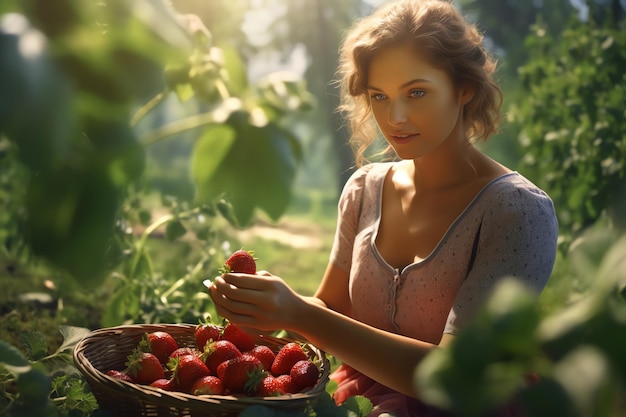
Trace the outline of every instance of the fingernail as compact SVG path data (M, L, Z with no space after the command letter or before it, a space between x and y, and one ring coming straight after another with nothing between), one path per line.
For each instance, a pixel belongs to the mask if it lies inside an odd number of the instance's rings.
M213 284L213 283L210 279L206 279L203 281L203 285L208 288L211 288Z

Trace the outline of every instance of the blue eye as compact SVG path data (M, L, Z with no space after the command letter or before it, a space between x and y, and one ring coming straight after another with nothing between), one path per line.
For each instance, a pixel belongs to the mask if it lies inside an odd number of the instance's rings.
M377 101L381 101L385 99L387 97L383 94L377 93L378 94L374 94L370 95L370 98L373 100Z
M425 91L421 90L412 90L409 92L409 96L414 98L418 98L423 96L426 94Z

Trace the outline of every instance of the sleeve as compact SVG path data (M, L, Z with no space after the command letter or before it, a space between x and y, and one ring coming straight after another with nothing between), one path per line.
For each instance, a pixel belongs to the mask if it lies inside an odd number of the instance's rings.
M555 259L558 234L558 225L552 200L539 188L518 186L498 193L485 212L475 247L475 256L467 277L457 293L443 333L454 334L474 317L498 282L505 277L512 277L520 280L539 294L545 287L553 269Z
M361 203L366 175L369 170L369 165L358 169L353 173L344 186L338 202L338 207L337 222L333 245L330 254L330 262L344 270L349 271L351 266L353 245L357 232L360 214Z

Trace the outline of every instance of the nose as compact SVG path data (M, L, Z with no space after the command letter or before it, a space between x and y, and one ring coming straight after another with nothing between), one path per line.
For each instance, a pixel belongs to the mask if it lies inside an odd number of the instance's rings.
M405 123L407 120L407 109L405 104L400 100L396 100L389 103L388 114L388 123L391 125L397 125Z

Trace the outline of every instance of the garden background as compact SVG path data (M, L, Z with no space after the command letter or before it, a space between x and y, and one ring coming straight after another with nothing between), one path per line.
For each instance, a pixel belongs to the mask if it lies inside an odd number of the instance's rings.
M3 0L0 8L0 416L104 416L71 362L72 347L87 330L132 323L197 323L215 312L200 282L213 276L228 254L241 247L255 250L259 266L281 276L299 292L311 295L323 275L333 235L339 189L354 167L339 113L334 79L338 44L346 28L376 4L362 0L197 0L156 1ZM505 94L504 123L501 133L480 146L490 155L533 180L553 197L560 223L559 253L554 273L537 306L523 290L506 280L472 327L458 337L451 349L433 354L415 372L424 400L464 416L481 416L516 393L518 374L537 370L543 382L519 394L534 416L626 416L626 359L621 352L626 343L626 242L624 237L626 205L626 58L625 1L614 0L518 2L494 0L459 0L457 5L485 31L486 43L500 58L499 78Z

